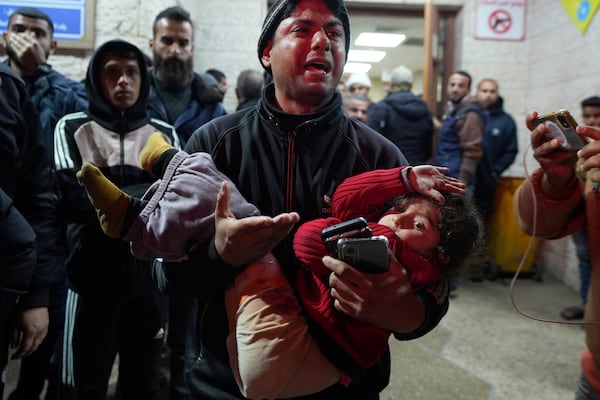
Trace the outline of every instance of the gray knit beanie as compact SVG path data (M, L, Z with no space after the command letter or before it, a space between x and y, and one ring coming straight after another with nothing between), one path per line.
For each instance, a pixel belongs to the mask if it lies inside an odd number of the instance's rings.
M268 12L263 23L261 34L258 43L258 57L262 66L262 53L268 41L272 39L277 28L282 20L290 16L297 6L302 0L276 0ZM348 55L350 44L350 26L348 12L343 0L324 0L335 16L341 20L345 34L345 40L346 58ZM270 69L265 68L263 64L263 68L270 72Z

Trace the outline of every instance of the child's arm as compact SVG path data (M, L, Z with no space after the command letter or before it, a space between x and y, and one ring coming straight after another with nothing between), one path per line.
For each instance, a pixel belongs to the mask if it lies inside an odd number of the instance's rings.
M320 391L340 381L340 372L325 358L309 333L306 321L294 292L273 256L269 254L259 261L248 266L236 279L234 286L226 291L226 304L230 331L227 341L231 367L242 394L251 399L269 399L300 396Z
M401 175L403 171L411 168L405 166L397 168L373 170L347 178L340 184L333 195L332 204L332 215L344 220L350 219L355 217L362 216L371 221L379 217L383 210L385 202L393 198L410 192L411 190L405 186Z
M335 191L332 203L332 214L342 220L362 216L371 221L379 217L384 210L385 202L410 192L416 192L442 202L444 198L440 191L464 194L464 184L456 179L445 175L447 168L427 165L412 167L402 167L390 169L383 169L370 171L345 179Z
M231 193L231 208L234 214L240 218L259 214L258 209L244 199L232 182L218 170L207 153L193 153L177 152L169 162L162 180L154 184L144 197L150 201L134 221L130 229L125 233L124 238L132 242L132 252L139 258L163 257L168 260L176 260L187 255L195 244L209 242L214 234L214 212L217 196L224 181L228 182Z

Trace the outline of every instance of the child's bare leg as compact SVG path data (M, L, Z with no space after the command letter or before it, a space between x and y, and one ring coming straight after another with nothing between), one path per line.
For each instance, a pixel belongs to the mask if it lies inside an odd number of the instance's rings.
M230 332L227 341L231 366L241 391L248 398L266 398L293 397L310 394L324 389L338 382L340 378L339 372L323 355L309 333L303 313L292 289L275 258L269 254L262 259L248 266L236 279L234 286L225 293Z
M121 238L123 235L123 229L128 208L130 201L130 197L122 191L102 174L102 173L97 167L90 163L86 162L76 174L78 180L81 185L85 187L89 199L96 210L101 227L107 236L114 238Z
M152 172L152 167L154 163L159 157L163 153L167 150L175 148L166 141L162 133L157 131L152 134L145 145L140 154L140 163L143 169L147 171Z

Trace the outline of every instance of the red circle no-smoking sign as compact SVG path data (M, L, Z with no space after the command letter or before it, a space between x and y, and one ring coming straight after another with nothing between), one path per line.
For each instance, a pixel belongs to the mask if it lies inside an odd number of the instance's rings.
M519 41L524 39L525 35L525 18L526 0L513 0L509 1L503 0L476 0L475 39L508 40L514 40Z
M494 32L501 34L505 33L509 31L512 25L512 18L509 12L502 10L496 10L490 14L488 21L490 29Z

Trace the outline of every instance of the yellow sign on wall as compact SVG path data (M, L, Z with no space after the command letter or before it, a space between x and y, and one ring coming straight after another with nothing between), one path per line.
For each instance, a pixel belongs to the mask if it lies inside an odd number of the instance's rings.
M582 35L584 34L590 23L600 4L600 0L561 0L561 3L576 26Z

